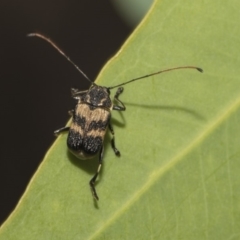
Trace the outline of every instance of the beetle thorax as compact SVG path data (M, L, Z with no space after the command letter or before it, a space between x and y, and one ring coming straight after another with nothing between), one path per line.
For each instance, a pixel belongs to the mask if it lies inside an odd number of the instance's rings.
M94 85L92 85L89 90L84 97L83 101L86 103L95 107L101 107L105 108L110 109L112 105L112 100L111 102L109 90L105 87Z

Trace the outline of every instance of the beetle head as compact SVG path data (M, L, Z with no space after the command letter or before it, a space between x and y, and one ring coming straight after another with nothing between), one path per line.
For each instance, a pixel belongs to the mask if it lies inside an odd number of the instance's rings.
M93 106L96 107L111 108L112 103L110 97L110 92L108 88L96 85L97 84L92 84L92 85L89 90L86 94L84 98L84 102L88 103L88 104Z

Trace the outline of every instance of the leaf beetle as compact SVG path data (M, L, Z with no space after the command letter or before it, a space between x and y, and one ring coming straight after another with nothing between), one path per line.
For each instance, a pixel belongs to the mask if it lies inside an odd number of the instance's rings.
M195 69L200 72L204 72L201 68L193 66L184 66L166 69L139 77L130 80L114 86L108 87L100 86L90 80L84 72L54 43L50 39L39 33L32 33L27 35L30 37L38 37L48 42L74 66L91 84L90 88L84 91L80 91L74 88L71 89L71 94L73 98L77 100L77 103L74 110L70 111L72 118L71 126L64 127L59 129L54 132L55 136L63 132L68 132L67 145L70 152L80 159L85 160L90 159L98 155L99 164L96 172L89 182L92 193L94 199L99 200L95 187L95 183L102 166L104 151L103 143L106 132L109 129L112 135L111 144L113 150L116 156L120 156L120 151L115 147L114 132L111 123L111 110L122 111L126 110L125 104L118 98L124 90L122 86L141 79L147 78L151 76L174 70L185 69ZM113 102L110 97L110 89L118 88L114 96ZM114 102L118 103L115 106Z

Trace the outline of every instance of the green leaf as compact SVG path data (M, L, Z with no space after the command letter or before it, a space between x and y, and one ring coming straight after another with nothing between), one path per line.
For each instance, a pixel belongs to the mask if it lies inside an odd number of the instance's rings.
M115 156L109 144L110 134L106 138L104 165L96 187L100 200L96 203L92 198L88 183L97 168L97 160L79 161L67 152L66 135L59 137L49 151L15 210L0 230L0 239L118 239L240 239L240 173L240 140L240 39L240 2L235 0L222 2L216 1L169 1L156 1L149 14L116 55L102 71L97 80L100 85L112 86L136 77L169 67L188 65L195 65L204 68L203 75L193 70L181 70L162 74L127 85L121 99L126 105L127 111L123 113L112 112L117 146L121 152L121 159Z

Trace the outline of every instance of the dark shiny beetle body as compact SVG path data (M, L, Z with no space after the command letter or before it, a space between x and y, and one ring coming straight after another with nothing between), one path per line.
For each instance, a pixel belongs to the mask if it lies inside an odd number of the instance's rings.
M74 155L83 160L92 158L98 154L99 163L97 171L90 181L90 185L93 196L98 201L98 197L94 185L101 168L102 164L104 148L103 143L106 132L108 127L112 135L111 145L113 150L118 157L120 153L115 146L114 137L114 132L110 122L111 118L111 110L123 111L126 109L123 103L118 98L123 91L123 85L142 79L165 72L182 69L195 69L201 72L203 71L202 69L194 66L187 66L171 68L160 71L139 77L130 80L111 87L105 87L99 86L90 80L82 70L49 39L42 35L37 33L27 34L31 37L33 36L41 38L49 43L70 62L74 65L77 70L91 83L91 87L85 91L80 91L77 89L72 89L72 97L77 100L77 104L74 110L70 111L72 118L72 122L70 127L64 127L53 132L57 135L62 132L69 131L67 142L68 148ZM110 89L118 88L113 101L110 98ZM114 101L117 105L113 105Z

